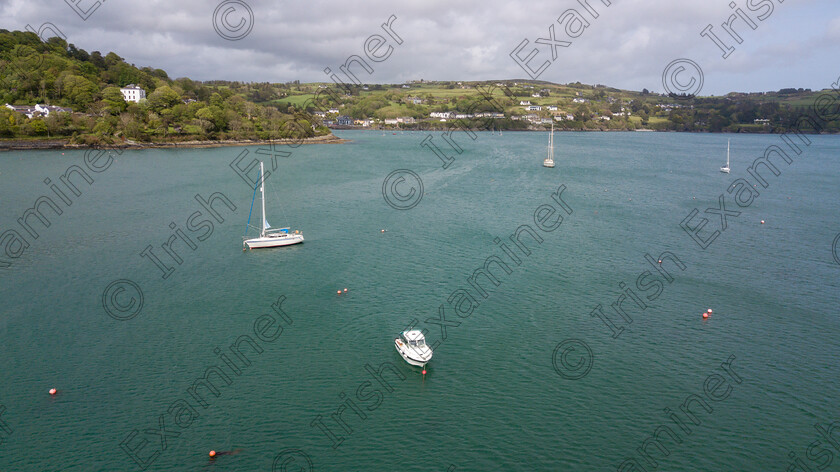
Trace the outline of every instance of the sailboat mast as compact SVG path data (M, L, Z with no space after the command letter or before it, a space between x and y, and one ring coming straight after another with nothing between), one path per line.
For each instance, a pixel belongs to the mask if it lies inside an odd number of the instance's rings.
M260 223L261 225L261 237L265 237L265 223L266 219L265 210L265 203L264 180L263 176L264 174L263 163L261 160L260 165L260 171L261 193L261 214L262 218Z
M726 167L729 168L730 166L730 140L728 140L727 151L727 163Z

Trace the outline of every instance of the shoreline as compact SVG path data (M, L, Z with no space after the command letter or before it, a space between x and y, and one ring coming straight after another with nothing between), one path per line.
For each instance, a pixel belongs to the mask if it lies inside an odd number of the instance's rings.
M212 140L169 142L147 142L128 141L110 145L102 145L70 144L68 139L24 140L0 140L0 152L5 151L46 150L54 149L69 150L92 149L124 149L128 150L141 149L174 148L193 149L222 147L249 146L269 144L274 145L309 144L343 144L351 141L331 134L324 136L319 136L302 140Z

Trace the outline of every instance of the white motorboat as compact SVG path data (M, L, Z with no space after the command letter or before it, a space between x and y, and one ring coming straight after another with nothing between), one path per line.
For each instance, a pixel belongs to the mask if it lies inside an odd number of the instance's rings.
M730 143L728 139L727 150L727 162L725 166L720 168L720 171L724 173L730 173Z
M433 353L431 348L426 344L424 334L418 330L410 330L400 333L399 337L395 339L395 346L397 350L407 363L420 367L425 367L426 363L430 361Z
M263 163L260 161L260 175L259 179L261 196L261 217L262 222L259 237L250 239L245 239L243 243L243 250L247 247L248 249L278 247L296 244L304 242L304 237L297 229L291 234L289 228L272 229L267 220L265 212L265 189L263 176L264 174ZM246 235L247 233L247 227L250 225L251 213L249 212L248 224L246 226ZM252 199L251 210L253 209L253 205L256 193L256 185L254 195Z
M548 151L548 155L543 164L544 167L552 168L555 167L554 161L553 156L554 158L553 134L553 120L552 125L551 133L549 139Z

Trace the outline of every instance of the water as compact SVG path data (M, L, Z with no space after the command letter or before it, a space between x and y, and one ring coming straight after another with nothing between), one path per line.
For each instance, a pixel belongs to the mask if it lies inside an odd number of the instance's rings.
M42 181L56 182L70 165L83 165L83 152L0 153L0 230L17 229L30 245L21 256L0 272L1 415L0 470L141 470L119 443L158 470L252 471L301 469L310 460L316 470L613 470L627 458L651 470L786 470L790 450L814 469L805 449L820 437L812 425L837 421L835 404L840 389L838 264L832 256L840 172L840 137L815 135L797 156L776 136L639 133L556 133L556 169L543 169L546 133L478 134L476 141L457 135L463 151L446 170L434 153L420 146L425 133L338 132L352 144L303 146L278 162L267 183L269 222L304 230L305 245L243 253L240 247L253 191L228 166L245 149L244 167L259 148L127 151L89 184L71 176L81 193L57 217L44 207L50 227L28 220L40 238L27 236L16 221L42 194L56 198ZM742 211L705 251L679 226L694 207L709 220L703 238L721 227L717 199L734 179L747 176L748 163L776 143L795 159L790 166L775 158L781 175L762 172L769 184L748 208L738 208L726 193L726 211ZM534 212L563 184L562 198L573 210L553 232L538 231L542 244L522 236L531 253L515 265L493 241L497 236L519 251L508 238L520 225L534 225ZM644 310L626 300L627 324L610 307L623 290L651 267L643 256L657 257L666 250L680 258L684 271L668 260L662 264L674 278ZM492 265L499 287L480 279L488 295L468 318L458 318L447 301L490 256L500 256L512 269L509 275ZM205 409L186 390L211 367L224 365L214 348L235 359L228 347L244 334L256 340L262 353L241 347L250 364L229 375L230 385L214 376L219 398L201 388ZM416 319L430 342L441 341L425 379L394 352L393 337ZM423 179L425 195L413 210L397 211L382 196L382 179L395 169L411 169ZM143 290L143 310L127 322L108 317L102 306L103 290L117 279L130 279ZM584 342L592 352L591 371L578 381L560 377L551 363L556 346L569 338ZM237 209L214 205L224 222L191 233L186 220L216 191L225 195ZM271 342L255 338L254 321L268 313L282 295L282 309L293 321ZM663 424L681 436L679 445L663 437L668 456L648 444L655 468L636 451ZM174 242L182 264L173 262L160 247L173 233L170 223L191 236L197 249ZM385 372L391 393L364 370L388 362L406 379ZM704 384L718 373L729 397L715 402L704 394ZM153 263L139 255L148 245L175 270L167 279ZM350 397L365 419L345 407L346 432L329 417ZM700 395L713 411L690 405L698 425L679 409L689 395ZM166 410L181 400L199 416L182 415L180 427ZM622 332L618 337L592 313L598 304ZM732 175L719 174L729 136L732 140ZM343 442L337 447L313 422L318 416ZM572 369L585 349L577 345L560 367ZM682 432L663 409L677 413L691 433ZM447 338L436 323L443 304ZM209 450L239 452L207 460ZM715 313L704 322L699 314L710 306ZM719 367L733 355L729 371ZM438 133L434 143L448 150Z

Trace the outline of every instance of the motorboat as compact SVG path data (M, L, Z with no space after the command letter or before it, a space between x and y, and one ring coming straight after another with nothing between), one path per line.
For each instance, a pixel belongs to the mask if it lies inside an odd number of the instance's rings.
M395 346L397 350L407 363L420 367L424 367L431 360L433 352L431 348L426 344L424 334L419 330L408 330L400 333L399 337L395 339Z

